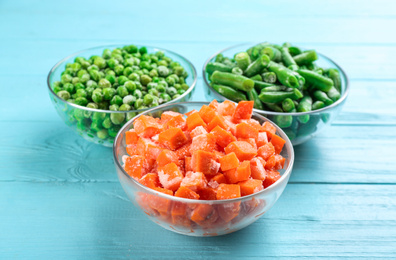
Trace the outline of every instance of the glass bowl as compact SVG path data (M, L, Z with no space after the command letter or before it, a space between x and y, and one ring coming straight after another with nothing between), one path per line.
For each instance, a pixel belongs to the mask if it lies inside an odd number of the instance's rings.
M113 148L113 152L116 170L121 184L124 190L129 198L137 208L144 212L150 219L162 227L171 231L190 236L214 236L227 234L243 228L249 225L255 221L271 208L279 198L286 186L292 171L294 160L294 151L291 142L285 133L277 126L277 134L286 140L286 142L281 155L286 158L284 169L280 170L281 178L272 185L265 189L251 195L235 199L223 200L195 200L176 197L160 193L141 184L128 175L123 168L123 157L127 156L125 140L125 134L133 125L135 118L125 124L116 137ZM183 102L181 103L167 104L141 113L155 117L160 117L163 111L176 111L183 114L194 109L198 110L204 105L208 105L208 102ZM207 218L198 224L191 220L191 210L197 207L200 207L210 213ZM253 113L252 117L262 123L269 120L257 113Z
M151 108L138 110L122 111L116 111L93 109L77 105L64 100L56 95L52 88L53 83L60 80L62 71L64 71L66 64L74 61L77 56L88 58L93 55L101 55L104 49L112 49L126 46L124 45L108 45L87 49L73 54L59 61L50 71L47 78L47 84L50 98L55 108L59 115L66 124L77 133L87 140L108 147L113 147L114 139L122 125L124 124L136 115L141 113ZM188 72L188 76L186 79L186 84L190 86L187 91L177 98L166 103L172 103L191 100L196 85L197 75L195 68L192 63L182 56L171 51L155 47L146 46L148 53L163 51L165 55L180 63L181 66ZM92 121L102 121L112 114L124 114L125 119L119 124L107 130L107 133L101 133L99 134L91 128ZM140 48L141 46L136 46Z
M256 109L254 111L268 118L273 121L288 119L291 117L293 124L289 127L281 128L289 137L293 145L301 144L307 141L321 131L333 121L339 113L345 102L349 91L349 84L347 76L342 68L333 61L322 54L318 53L318 60L314 62L320 67L327 68L335 68L339 70L342 84L341 85L342 91L340 99L339 99L331 105L320 109L308 112L282 113L278 112ZM239 52L244 51L257 44L251 43L246 43L227 48L216 53L209 58L205 63L203 67L203 76L206 88L204 92L207 99L210 100L216 99L220 101L230 100L220 94L210 86L210 83L208 77L208 73L206 73L206 67L209 62L213 62L217 54L222 54L226 57L232 57ZM309 115L309 120L307 123L303 124L299 122L298 118L305 115Z

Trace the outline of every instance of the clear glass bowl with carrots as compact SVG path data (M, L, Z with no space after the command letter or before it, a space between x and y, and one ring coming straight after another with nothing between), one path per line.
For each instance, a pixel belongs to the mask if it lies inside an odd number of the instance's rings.
M291 141L280 128L264 117L254 112L252 102L246 101L237 104L227 101L220 103L215 100L211 102L184 102L165 105L146 111L125 124L116 137L113 148L115 164L120 182L130 200L153 221L164 228L181 234L193 236L214 236L227 234L246 227L255 221L273 206L282 193L290 177L294 160L294 153Z

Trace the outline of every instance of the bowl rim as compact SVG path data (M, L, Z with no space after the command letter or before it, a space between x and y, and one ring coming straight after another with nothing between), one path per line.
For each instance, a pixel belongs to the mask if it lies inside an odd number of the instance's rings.
M115 162L115 166L120 169L126 178L131 181L142 189L151 194L157 196L179 202L191 203L210 204L219 204L235 202L240 202L265 193L271 193L278 186L282 184L285 180L289 178L293 168L295 158L294 149L291 141L286 134L280 127L270 120L259 113L253 112L254 115L267 121L271 123L276 127L277 133L280 133L281 137L286 140L285 146L290 152L290 158L287 159L290 161L280 179L270 186L260 191L246 196L242 196L238 198L233 199L219 200L200 200L177 197L169 195L156 191L141 184L129 175L126 172L118 160L116 152L117 148L117 143L121 141L119 141L121 134L129 130L134 120L141 116L152 112L155 110L166 108L167 106L184 105L194 104L199 105L207 105L211 102L205 101L190 101L186 102L181 102L169 104L165 104L148 110L143 113L136 116L127 122L119 131L116 136L114 140L113 147L113 159Z
M294 116L307 115L319 113L323 112L327 110L335 107L344 102L347 97L349 93L350 86L348 77L344 70L335 62L331 59L321 53L317 52L319 58L322 57L334 64L337 69L338 69L345 79L346 84L345 89L341 96L337 101L330 105L320 109L314 110L307 112L278 112L258 109L254 108L253 111L257 113L265 114L270 115L289 115ZM212 87L208 81L205 70L207 64L219 54L234 48L245 46L250 46L252 47L256 45L265 42L254 43L256 42L246 42L227 47L217 52L207 59L204 64L202 70L202 76L206 86L213 92L217 95L219 95L226 100L230 101L235 102L223 96L215 90Z
M66 103L66 104L75 108L93 112L108 113L115 113L113 114L122 113L128 113L133 112L140 113L147 110L152 108L147 108L138 110L118 111L105 110L90 108L71 103L61 98L55 93L51 87L50 82L50 78L54 71L69 59L78 55L80 55L86 52L98 49L111 48L115 48L127 46L129 44L112 44L110 45L104 45L93 47L78 51L74 53L67 56L59 61L52 67L47 76L47 86L51 94L56 97L60 101ZM152 48L156 51L162 51L166 53L169 53L185 61L191 68L193 72L192 75L193 81L188 90L177 98L168 102L163 104L168 104L177 102L184 98L188 95L195 89L197 81L197 72L195 66L188 59L181 55L175 52L166 49L148 45L140 45L134 45L140 47Z

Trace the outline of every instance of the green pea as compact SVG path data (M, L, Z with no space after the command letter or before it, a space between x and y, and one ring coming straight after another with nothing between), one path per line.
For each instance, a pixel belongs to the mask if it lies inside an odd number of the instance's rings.
M92 121L95 122L99 122L101 124L105 118L106 117L106 113L100 112L94 112L92 116Z
M128 95L123 98L123 102L124 104L128 104L128 105L132 106L135 101L136 101L136 97L131 95Z
M80 82L80 79L77 77L73 77L71 83L75 85L76 84Z
M111 105L115 104L119 106L123 104L123 99L118 95L116 95L111 99L110 104L113 104Z
M168 65L169 65L167 61L163 60L159 60L161 61L158 61L157 66L158 64L158 68L161 66L168 67Z
M90 65L87 69L88 73L90 70L99 70L99 67L93 64L94 65Z
M98 86L101 88L111 88L111 84L110 81L104 78L105 79L100 79L98 83Z
M185 78L183 77L179 77L179 82L180 84L184 84L185 82Z
M147 75L142 75L140 78L140 80L141 84L145 86L152 81L151 77Z
M92 80L88 80L86 83L87 89L89 87L96 88L98 86L97 82L96 82Z
M97 137L104 140L105 139L108 137L108 133L106 129L102 129L98 131L97 132Z
M152 103L153 101L153 96L149 94L146 94L143 99L143 103L146 105L148 105Z
M179 76L182 76L184 71L184 68L181 66L178 66L174 67L174 73Z
M92 122L90 127L93 131L97 132L101 130L102 126L101 127L101 122L93 121Z
M85 89L77 89L76 94L77 97L82 97L86 98L87 97L87 93Z
M57 81L53 82L52 86L53 88L56 87L62 87L63 85L60 81Z
M147 92L150 94L157 97L159 96L159 91L157 89L153 88L154 89L151 89Z
M124 84L124 85L128 91L129 93L133 93L133 92L136 88L136 84L134 82L130 81L126 81Z
M94 91L92 95L92 99L94 102L98 104L103 101L103 94L99 92Z
M90 87L88 87L84 90L86 90L87 96L88 97L92 99L92 95L95 89L96 88Z
M159 97L160 99L160 103L164 103L171 101L171 96L166 93L161 93ZM161 101L162 99L162 102Z
M141 71L144 75L148 75L149 77L149 69L144 68L144 69L141 70Z
M155 88L159 85L157 83L151 82L148 84L147 85L147 89Z
M71 94L73 94L75 92L75 88L73 84L69 83L65 83L63 87L64 89L65 90Z
M135 117L136 116L136 112L129 112L127 113L126 114L126 120L128 121Z
M110 115L110 119L112 123L116 125L120 125L125 119L125 113L111 113Z
M156 56L160 59L164 57L165 55L163 51L158 51L155 53L155 57Z
M75 83L77 84L73 84L76 90L76 91L80 89L85 89L85 88L84 84L80 83Z
M117 64L114 68L114 72L115 70L116 75L122 75L124 70L124 66L120 64L118 66Z
M121 97L123 98L124 97L128 95L129 94L127 88L124 86L119 86L117 89L117 94Z
M114 75L108 74L107 74L105 78L107 80L112 84L114 84L116 81L116 77Z
M65 90L62 90L58 92L57 95L64 100L66 100L70 99L71 96L69 92Z
M118 84L121 85L125 85L123 84L129 80L126 76L125 76L119 76L117 80Z
M112 123L110 117L106 117L104 121L103 120L102 125L105 129L109 129L112 125Z
M130 105L127 104L123 104L119 107L119 111L128 111L132 109Z
M173 69L174 69L177 67L181 65L179 63L175 61L171 61L169 66Z
M149 62L150 61L146 61L144 60L140 62L139 67L142 69L151 70L151 66Z
M90 102L90 104L89 102L86 106L87 108L98 109L98 105L95 103Z
M113 104L109 106L109 110L112 111L118 111L119 110L119 106L117 104Z
M181 85L179 84L175 84L173 87L177 90L181 89Z
M150 107L154 107L159 106L159 102L156 100L155 100L151 103Z
M105 59L110 59L111 57L111 50L109 49L105 49L102 54L102 57Z
M179 89L178 91L177 89L177 94L181 95L185 93L185 90L181 89Z
M130 80L135 81L140 81L140 77L137 73L133 72L135 73L131 73L128 77Z
M90 78L91 78L96 81L99 81L101 77L99 72L100 71L96 70L91 69L93 70L89 70L89 74ZM84 74L79 78L86 77L84 76L88 74Z
M79 56L77 56L74 60L74 62L80 63L80 64L85 61L87 60L83 57Z
M164 84L160 83L156 85L158 86L155 88L159 91L157 92L164 93L166 90L166 88Z
M143 88L142 84L138 81L134 81L135 85L136 85L136 89L142 90Z
M104 100L111 100L116 93L117 91L115 89L111 88L104 88L103 90L103 94Z
M153 69L149 72L149 76L153 78L153 77L157 77L158 75L158 74L157 70Z
M72 76L68 74L63 74L61 77L61 81L63 84L72 82Z
M181 95L179 94L175 94L177 95L172 96L172 100L175 99L179 98Z
M109 102L107 101L103 101L99 103L98 104L98 109L107 110L109 106Z
M173 86L176 82L174 78L173 77L169 77L169 75L166 79L167 84L171 86Z
M181 85L182 89L187 90L189 89L189 85L188 85L184 83L182 84Z
M138 90L140 89L135 89L137 90L133 91L133 95L138 99L142 98L143 94L142 91Z
M75 104L82 106L86 106L88 104L88 100L84 97L77 97L75 100Z
M101 57L96 57L94 60L94 65L98 66L99 69L104 69L106 66L106 61Z
M127 52L132 54L133 53L137 53L138 51L138 50L137 46L133 45L128 45L130 46L125 46L123 47Z
M147 48L144 46L140 48L139 49L139 53L144 54L148 53L147 52Z
M173 87L168 87L170 88L167 88L166 92L171 96L173 96L177 94L177 90Z
M59 91L63 90L62 87L56 86L52 88L54 89L53 90L56 95Z
M135 109L137 109L141 106L142 106L144 101L142 100L144 99L140 98L136 100L134 105Z
M108 67L112 69L114 69L119 63L120 62L116 59L112 58L110 58L107 62Z
M133 67L128 67L124 69L123 74L123 75L127 77L135 71L131 68Z
M91 78L90 75L91 74L84 74L79 77L79 82L84 83L88 82Z

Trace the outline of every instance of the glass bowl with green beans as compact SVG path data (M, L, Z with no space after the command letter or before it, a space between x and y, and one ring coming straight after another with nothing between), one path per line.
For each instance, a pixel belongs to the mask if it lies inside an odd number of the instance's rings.
M265 42L257 44L243 44L227 48L216 53L207 60L203 67L203 75L206 87L205 94L207 99L229 100L236 102L243 100L255 100L254 111L265 116L282 128L294 145L304 143L329 125L339 113L345 102L349 91L349 85L347 76L340 66L330 59L314 50L305 50L287 43L280 45Z
M48 75L47 82L50 98L56 110L65 123L86 140L109 147L113 145L114 139L118 132L124 124L137 115L151 108L167 103L187 101L191 99L196 85L197 77L196 71L192 63L182 56L171 51L155 47L131 45L113 45L92 48L75 53L59 61L51 70Z

